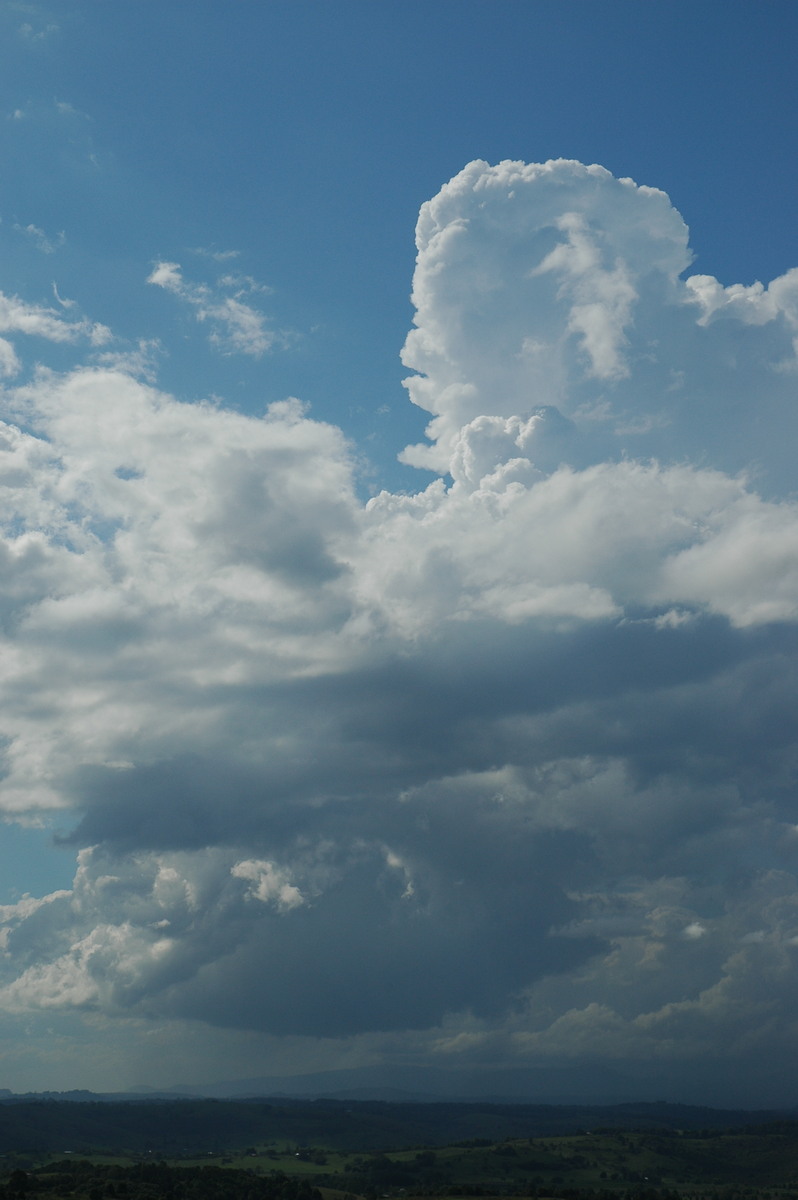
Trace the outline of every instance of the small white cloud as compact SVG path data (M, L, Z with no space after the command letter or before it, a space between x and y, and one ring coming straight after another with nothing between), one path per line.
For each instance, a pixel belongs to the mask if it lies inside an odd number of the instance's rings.
M78 109L69 102L55 100L55 109L61 116L69 118L77 117L82 120L90 120L87 114Z
M74 308L76 305L76 300L62 298L59 293L55 280L52 285L53 290L53 294L56 300L63 308L68 309Z
M59 26L52 22L42 25L35 26L31 21L26 21L18 27L18 31L22 38L26 41L33 44L44 41L56 35L59 31Z
M160 261L145 281L177 294L181 294L185 287L179 264L165 261Z
M666 629L672 629L683 627L696 621L697 617L696 613L689 610L670 609L654 618L654 623L657 628Z
M216 262L226 262L234 259L240 257L240 251L236 250L218 251L206 248L196 247L191 252L196 255L208 258Z
M259 282L249 275L227 274L219 277L218 285L224 288L233 289L235 295L239 298L244 295L257 293L262 294L271 294L273 289Z
M180 264L161 260L146 279L148 283L161 287L184 300L194 308L197 321L211 325L210 341L225 354L239 353L258 358L278 344L285 337L268 328L266 316L251 305L244 302L240 297L249 292L266 290L248 277L226 275L219 280L216 289L206 284L189 282L184 279ZM236 292L232 295L225 295L231 288Z
M26 226L16 224L12 227L18 232L32 239L37 247L42 253L51 254L64 245L66 239L64 230L52 237L47 235L42 229L30 223Z
M411 870L402 858L394 852L386 848L385 851L385 857L387 865L402 876L405 885L402 894L402 899L411 899L415 893L415 887L412 876Z
M62 313L52 308L28 303L15 296L8 296L0 292L0 334L20 333L29 336L39 337L55 343L76 343L84 340L95 346L106 345L113 335L106 326L86 320L74 321L66 320ZM5 338L2 359L6 374L15 373L19 366L14 349Z
M304 904L304 898L300 890L291 882L287 872L277 867L272 862L259 860L241 860L230 869L233 877L247 880L252 883L249 894L263 903L274 903L281 911L288 911Z

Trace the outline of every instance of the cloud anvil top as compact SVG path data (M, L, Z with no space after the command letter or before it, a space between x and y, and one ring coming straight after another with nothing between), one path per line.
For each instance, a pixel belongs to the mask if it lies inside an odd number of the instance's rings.
M0 1005L9 1018L130 1039L189 1038L198 1027L220 1048L320 1047L330 1065L388 1059L450 1065L609 1065L644 1093L646 1078L719 1101L730 1069L760 1081L796 1042L794 998L798 980L798 839L794 798L798 528L794 465L798 415L798 269L764 285L727 285L691 270L687 225L664 192L569 159L537 163L472 161L420 208L413 317L402 355L410 400L430 417L425 440L401 450L402 462L420 470L418 490L360 497L358 452L341 429L295 398L276 401L257 417L217 398L191 403L160 388L154 360L56 295L52 306L0 295L2 542L0 716L5 765L0 801L9 820L59 820L78 862L72 886L4 905ZM223 355L259 358L292 341L264 316L261 285L222 263L216 284L202 284L171 258L150 265L148 292Z

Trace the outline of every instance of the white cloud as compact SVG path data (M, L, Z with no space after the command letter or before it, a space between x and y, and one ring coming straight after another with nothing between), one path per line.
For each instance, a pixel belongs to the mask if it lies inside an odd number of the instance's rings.
M54 237L48 236L45 231L33 224L22 226L16 223L13 229L31 239L42 253L49 254L53 253L65 243L66 238L64 230L60 232Z
M18 373L21 368L20 362L17 356L12 343L3 337L0 341L0 374L6 377L12 377Z
M405 349L412 398L430 412L429 444L404 456L442 474L417 494L357 499L351 450L339 429L312 418L297 399L272 405L263 418L178 400L156 387L154 346L7 387L0 448L3 530L0 546L0 732L5 748L3 804L8 813L71 812L80 863L72 891L6 908L1 999L8 1011L89 1012L121 1020L203 1021L212 1028L445 1056L448 1061L520 1055L530 1062L603 1055L621 1064L672 1062L686 1080L693 1058L773 1061L779 1040L790 1039L795 944L794 793L795 623L798 616L798 511L794 497L794 275L763 288L729 289L706 277L681 278L690 261L685 225L664 194L576 162L536 165L472 163L421 210L414 294L419 315ZM164 259L149 280L187 303L223 349L258 354L274 344L247 276L198 285ZM0 329L62 342L101 338L59 311L4 297ZM16 372L18 347L1 359Z
M45 41L60 32L60 28L55 22L49 22L45 24L41 23L41 18L39 18L39 25L34 25L32 21L25 21L18 27L18 31L21 36L26 42L34 44Z
M191 252L197 255L209 258L217 262L226 262L239 257L241 252L237 250L216 251L208 248L196 247Z
M416 374L406 380L411 399L433 415L427 432L432 444L405 448L403 461L446 472L465 425L484 416L525 420L541 410L558 418L558 445L542 448L544 470L565 462L577 467L625 457L708 463L730 473L755 470L760 486L791 491L792 467L773 434L778 426L784 447L798 432L790 397L794 383L796 308L794 271L764 287L726 289L706 275L682 279L691 261L685 224L664 193L612 177L601 168L563 160L540 165L472 163L422 207L416 233L418 253L413 292L417 313L402 359ZM732 332L739 321L756 328L750 352L742 351ZM763 391L762 373L774 372Z
M53 295L62 308L70 309L76 306L76 301L72 299L66 299L60 296L55 280L52 285Z
M558 296L567 296L573 301L567 327L580 336L582 347L590 362L590 373L599 378L611 379L628 375L629 371L623 359L624 329L630 323L633 304L638 297L629 271L623 259L616 259L609 268L602 263L602 240L594 237L581 213L567 213L556 221L556 227L566 238L531 271L534 276L550 272L561 279Z
M43 306L27 303L15 296L8 296L0 292L0 334L19 333L57 343L75 343L86 340L93 346L105 345L111 338L110 330L106 326L86 320L68 322L58 310ZM5 375L15 375L21 367L12 343L2 337L0 349L0 366Z
M182 276L180 265L172 262L162 261L157 264L148 278L147 282L163 288L176 294L180 295L185 286Z
M279 345L284 336L268 328L266 316L242 299L244 295L266 290L249 277L226 275L219 279L215 288L207 284L186 282L179 263L160 261L156 265L146 281L168 291L185 301L194 308L197 321L201 323L207 322L211 325L210 342L226 354L241 353L257 358Z
M274 902L280 910L289 910L305 903L301 891L289 881L289 877L272 862L260 860L242 860L231 867L231 874L235 877L250 881L253 885L249 894L263 903Z

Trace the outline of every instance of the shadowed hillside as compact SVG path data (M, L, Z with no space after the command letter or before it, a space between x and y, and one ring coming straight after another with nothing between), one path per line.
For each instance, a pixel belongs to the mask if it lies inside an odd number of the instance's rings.
M667 1104L629 1104L610 1107L433 1103L403 1103L340 1101L219 1101L209 1100L98 1102L73 1103L48 1100L0 1103L0 1153L23 1152L36 1154L108 1152L122 1154L152 1154L167 1158L192 1154L220 1154L255 1144L286 1142L327 1146L342 1151L387 1151L413 1146L440 1146L475 1138L496 1140L561 1135L598 1127L628 1129L717 1129L760 1124L784 1114L729 1111Z

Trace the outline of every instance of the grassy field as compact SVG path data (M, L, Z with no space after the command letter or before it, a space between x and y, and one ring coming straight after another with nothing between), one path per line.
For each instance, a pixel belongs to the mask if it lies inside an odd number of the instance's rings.
M599 1131L567 1136L508 1140L489 1144L414 1149L375 1155L342 1154L320 1148L272 1147L251 1158L231 1160L236 1167L256 1167L302 1176L332 1187L339 1176L343 1191L388 1193L429 1194L438 1188L450 1195L458 1187L464 1193L527 1194L553 1183L559 1189L625 1192L632 1190L673 1190L682 1194L716 1188L743 1187L798 1189L798 1126L769 1131L712 1134Z

